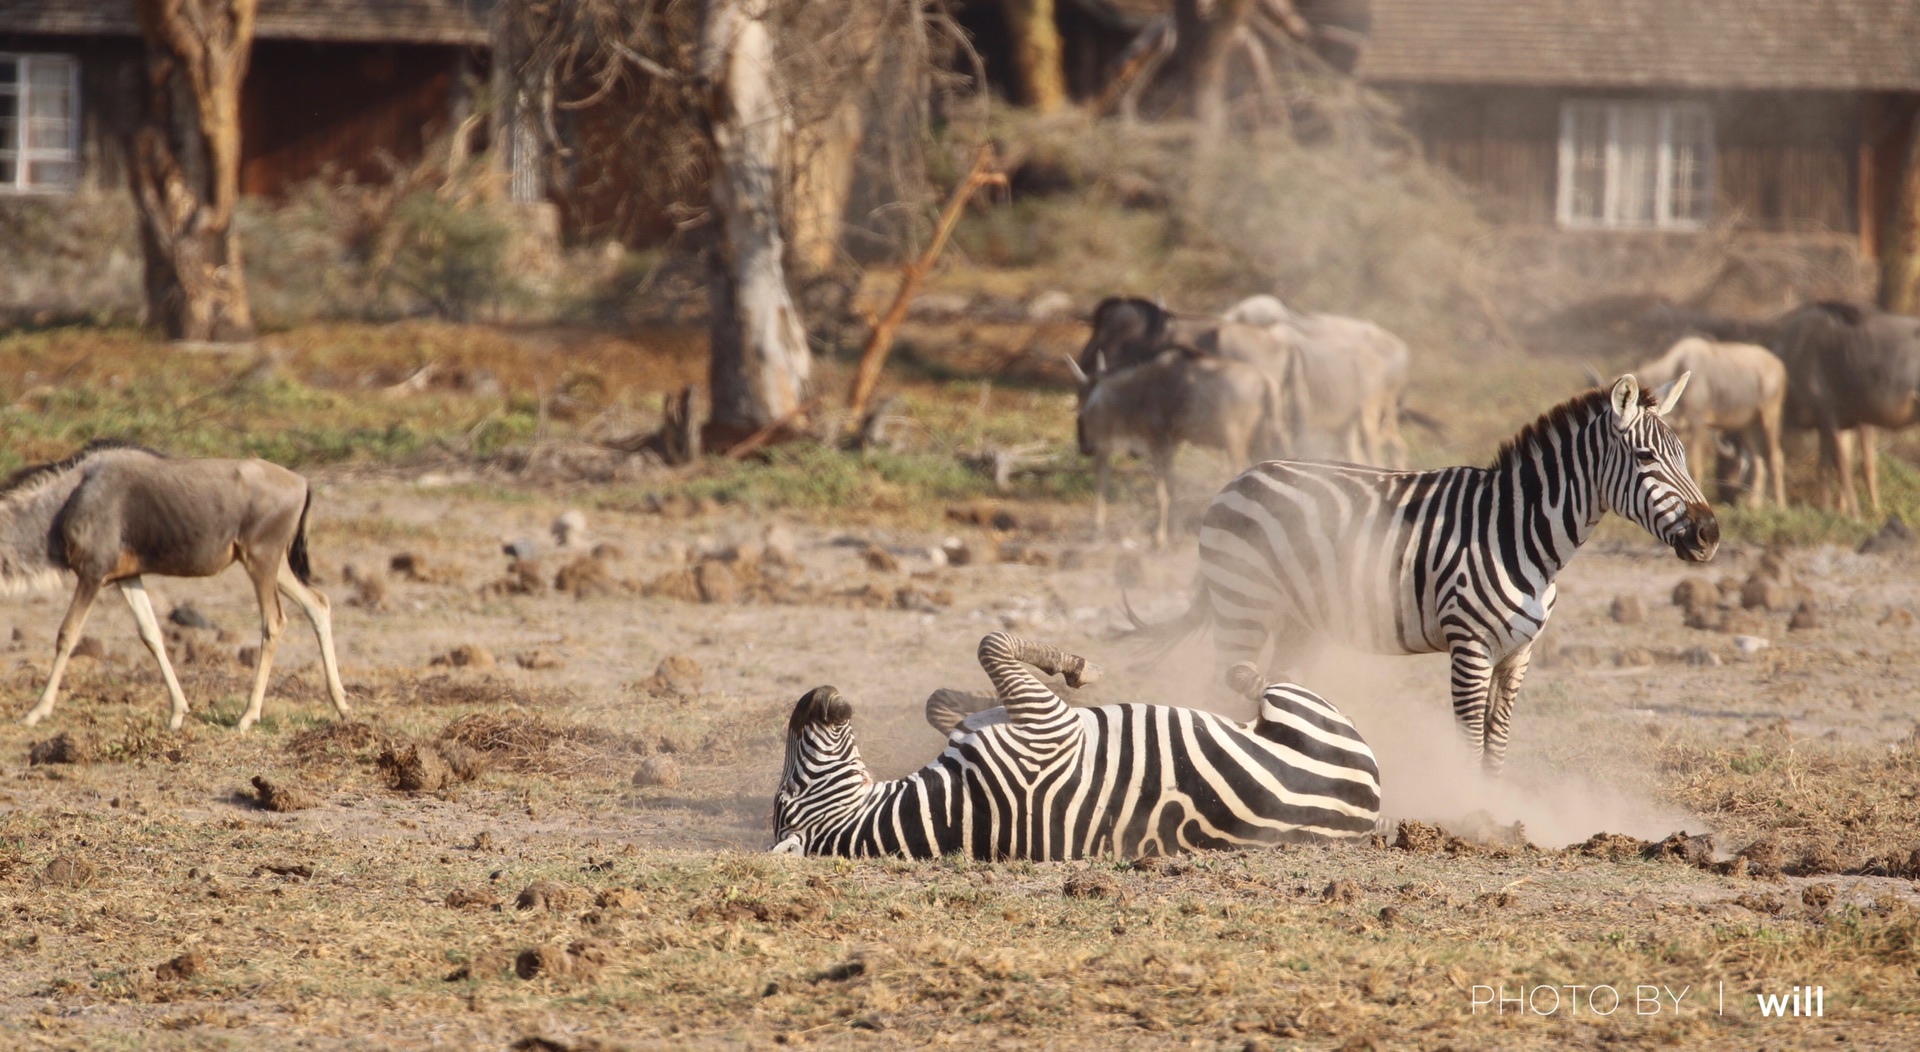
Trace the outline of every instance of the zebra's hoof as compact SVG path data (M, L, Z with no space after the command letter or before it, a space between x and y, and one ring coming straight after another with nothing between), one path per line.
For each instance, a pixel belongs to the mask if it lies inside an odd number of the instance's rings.
M1249 699L1257 699L1263 694L1265 685L1257 667L1252 662L1239 662L1230 667L1226 675L1226 683L1233 692Z
M1068 666L1065 672L1065 682L1069 686L1077 689L1100 679L1104 672L1099 666L1077 656L1069 659Z

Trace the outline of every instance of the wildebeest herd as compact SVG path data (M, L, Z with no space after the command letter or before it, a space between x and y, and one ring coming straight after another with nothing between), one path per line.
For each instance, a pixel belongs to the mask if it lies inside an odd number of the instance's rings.
M940 690L928 699L927 716L949 743L929 766L903 779L876 783L858 756L848 703L830 686L808 691L793 708L774 818L775 850L812 854L1058 859L1368 835L1378 822L1380 773L1363 738L1333 703L1294 681L1313 648L1326 641L1381 654L1448 653L1454 717L1484 767L1498 771L1532 646L1556 605L1555 578L1609 510L1633 521L1687 562L1713 558L1720 526L1687 459L1713 440L1736 463L1751 459L1775 501L1784 498L1779 439L1783 423L1811 421L1837 468L1846 464L1841 431L1911 424L1920 377L1920 321L1841 304L1813 304L1762 324L1693 319L1714 338L1684 338L1659 360L1552 407L1505 442L1489 466L1404 470L1408 346L1369 321L1293 312L1271 297L1253 297L1215 319L1182 318L1145 299L1106 299L1092 312L1092 336L1072 365L1079 384L1079 444L1096 462L1096 522L1103 527L1109 456L1130 443L1150 452L1160 492L1155 541L1167 543L1172 448L1185 441L1223 448L1239 474L1212 498L1200 523L1198 589L1185 613L1162 623L1134 620L1133 642L1156 654L1211 625L1221 683L1258 706L1250 722L1238 723L1188 705L1122 704L1076 709L1031 673L1029 666L1078 686L1098 673L1085 658L1000 632L979 642L992 695ZM44 692L23 722L46 718L88 610L101 588L118 585L168 686L174 730L187 714L141 575L206 576L240 562L260 604L263 640L242 731L258 721L287 597L303 608L319 640L328 690L338 714L346 715L325 597L311 587L306 541L311 494L304 478L264 461L184 460L114 443L94 443L62 461L25 468L0 485L0 585L11 591L77 576Z

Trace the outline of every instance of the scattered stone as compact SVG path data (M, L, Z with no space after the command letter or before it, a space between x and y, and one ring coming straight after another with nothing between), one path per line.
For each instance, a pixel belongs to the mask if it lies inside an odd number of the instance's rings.
M447 894L445 902L449 908L468 910L490 910L499 908L502 904L502 900L488 888L477 889L455 889Z
M255 789L258 806L266 810L276 812L290 812L307 809L317 806L319 801L315 795L298 786L271 782L257 774L250 781Z
M515 657L516 664L523 669L534 670L554 670L564 667L565 662L560 656L548 650L536 648L536 649L519 653Z
M1353 881L1342 878L1331 882L1321 891L1321 902L1335 904L1351 904L1361 900L1361 890Z
M41 883L54 886L77 887L91 884L97 875L96 867L90 862L77 856L63 854L51 860L42 873Z
M946 559L946 565L954 567L961 567L970 564L973 560L973 554L966 542L957 537L948 537L941 543L941 550Z
M1824 912L1830 905L1836 896L1836 890L1833 884L1819 884L1809 885L1802 890L1802 903L1811 910L1817 912Z
M528 885L517 896L514 905L517 910L534 910L550 912L566 912L576 904L576 889L553 881L540 880Z
M496 667L496 660L489 650L479 644L467 643L455 647L446 653L431 659L429 666L463 668L470 668L478 670L489 670Z
M1682 656L1686 664L1692 667L1720 667L1723 663L1719 654L1703 646L1696 646L1686 650Z
M869 544L863 551L862 556L869 568L876 571L886 573L895 573L899 571L900 567L898 560L890 553L878 545Z
M1820 628L1819 618L1816 604L1811 600L1805 600L1800 603L1794 611L1788 625L1789 630L1808 630Z
M1770 647L1770 640L1763 637L1748 635L1736 635L1733 639L1734 646L1740 655L1749 657Z
M1916 539L1915 531L1904 523L1903 519L1897 514L1891 514L1880 530L1863 541L1856 550L1861 554L1889 554L1911 550L1915 547Z
M1645 620L1645 612L1639 597L1630 595L1618 595L1611 601L1610 616L1614 622L1624 624L1638 624Z
M551 525L550 530L558 546L562 548L585 546L587 539L586 519L583 513L575 509L569 509L558 516Z
M703 603L716 604L729 604L737 601L740 593L740 584L734 570L723 562L709 560L699 563L694 570L694 583L700 599Z
M1097 899L1115 897L1119 887L1111 875L1095 869L1075 870L1068 876L1063 885L1062 894L1070 898Z
M207 963L203 955L197 951L189 951L157 966L155 970L156 978L163 983L189 979L206 972Z
M1709 631L1722 631L1726 623L1726 612L1716 605L1699 604L1687 607L1684 622L1687 627Z
M195 629L213 629L217 627L190 603L180 603L173 606L168 616L170 622L181 627Z
M607 569L606 562L591 555L582 555L559 570L553 581L553 590L566 594L571 594L577 599L615 594L618 589L614 579Z
M1908 628L1914 624L1914 614L1905 607L1890 607L1877 624L1881 627Z
M29 766L45 764L80 764L90 762L93 751L90 741L69 732L63 732L53 738L31 744L29 750Z
M1701 606L1713 606L1718 604L1720 596L1718 588L1707 577L1700 575L1689 575L1681 580L1676 586L1672 594L1673 605L1690 608Z
M679 786L681 782L679 765L671 754L658 754L644 758L631 780L633 786L671 788Z
M1777 580L1756 574L1743 585L1741 593L1741 605L1743 609L1759 609L1771 612L1783 609L1787 601L1787 591Z
M689 696L699 694L704 684L704 670L694 658L680 654L670 654L659 662L653 674L641 684L643 689L656 696L666 695Z

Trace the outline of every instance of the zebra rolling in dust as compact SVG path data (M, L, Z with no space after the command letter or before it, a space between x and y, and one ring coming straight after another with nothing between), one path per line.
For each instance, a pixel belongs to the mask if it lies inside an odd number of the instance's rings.
M875 782L860 757L851 727L852 706L832 687L818 687L800 698L789 721L786 760L775 808L774 851L807 855L939 857L955 853L981 860L1060 860L1093 856L1125 857L1296 840L1365 836L1374 831L1379 813L1379 779L1373 754L1349 722L1326 701L1294 685L1257 686L1250 666L1236 670L1235 689L1260 701L1259 717L1245 725L1203 711L1162 705L1124 704L1072 709L1027 670L1029 664L1079 687L1099 674L1085 659L998 631L982 639L978 658L994 684L1006 716L974 730L956 725L942 754L922 770L895 781ZM942 694L928 700L931 720Z
M1201 521L1199 591L1184 615L1155 625L1132 619L1158 661L1185 636L1213 622L1219 663L1257 661L1270 640L1275 646L1271 669L1294 668L1321 639L1380 654L1450 653L1453 714L1487 770L1497 772L1504 761L1512 705L1528 665L1530 648L1556 603L1555 577L1608 510L1635 521L1686 561L1706 562L1718 548L1718 522L1687 469L1683 445L1660 418L1676 404L1689 378L1684 374L1656 392L1644 392L1630 375L1555 407L1503 444L1490 468L1456 467L1424 472L1390 471L1337 463L1271 462L1255 466L1231 482L1212 500Z
M78 577L73 597L59 628L53 665L44 692L22 722L31 726L51 713L66 666L99 590L116 583L134 613L141 640L159 664L172 702L170 729L179 729L188 710L141 575L208 577L239 561L253 583L262 618L262 639L249 705L236 726L242 732L258 721L278 639L287 621L278 597L284 593L304 610L318 637L328 691L338 715L350 713L338 672L327 599L311 587L305 535L311 492L303 476L262 460L174 459L139 447L96 441L65 460L24 468L0 485L0 592L52 587L64 570Z

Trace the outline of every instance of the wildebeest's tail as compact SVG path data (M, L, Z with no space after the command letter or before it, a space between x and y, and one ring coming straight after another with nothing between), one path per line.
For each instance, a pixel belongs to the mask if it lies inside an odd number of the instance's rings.
M288 566L302 585L311 585L311 567L307 547L307 530L312 497L311 485L308 486L293 540L288 553Z
M1203 580L1185 612L1169 620L1155 623L1146 622L1132 608L1123 590L1122 607L1133 628L1122 633L1121 638L1137 641L1141 646L1144 656L1136 667L1149 668L1157 665L1164 660L1179 643L1209 625L1212 619L1211 605L1208 601Z

